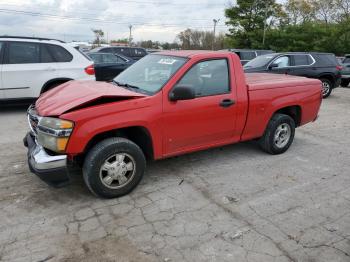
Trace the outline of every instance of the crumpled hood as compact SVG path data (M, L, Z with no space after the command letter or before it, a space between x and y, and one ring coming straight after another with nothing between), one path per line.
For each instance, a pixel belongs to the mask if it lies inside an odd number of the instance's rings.
M146 96L146 95L134 92L110 83L91 81L70 81L42 94L36 102L36 109L39 115L44 116L58 116L66 112L83 106L89 103L91 103L100 99L104 99L111 103L115 97L115 101L128 99L132 99Z

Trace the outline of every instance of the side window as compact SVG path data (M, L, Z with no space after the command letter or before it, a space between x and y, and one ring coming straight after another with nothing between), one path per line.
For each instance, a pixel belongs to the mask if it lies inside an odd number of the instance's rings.
M114 55L110 55L104 54L103 57L103 62L106 63L119 63L119 57L118 57Z
M118 60L116 60L118 64L119 63L124 63L125 61L121 58L117 56L114 57Z
M138 48L134 48L130 50L130 51L133 57L134 56L142 57L146 55L146 52L142 49Z
M0 65L2 62L2 48L4 44L2 43L4 42L0 42Z
M8 47L8 63L11 64L20 64L35 63L39 63L40 59L39 44L35 43L25 42L9 42Z
M68 62L72 61L73 57L69 52L62 47L57 45L55 45L49 44L51 45L47 45L49 49L50 52L54 58L56 62Z
M98 54L90 54L92 60L96 63L102 63L103 62L102 59L102 55Z
M40 44L40 62L43 63L51 63L55 62L55 60L52 56L48 50L47 45L45 44Z
M278 68L282 68L290 66L290 57L288 56L284 56L277 58L273 63L273 64L277 64L278 66Z
M294 65L297 66L302 66L309 65L311 64L309 60L309 56L307 55L295 55L293 56L294 60Z
M129 48L116 48L115 50L116 52L121 54L125 56L130 56ZM133 55L132 53L131 55Z
M127 60L121 57L117 56L115 56L119 59L118 60L119 63L123 63L127 62Z
M241 61L242 60L251 60L255 58L256 57L256 53L254 52L240 52Z
M113 55L114 51L113 48L103 48L105 49L101 49L100 52L107 53L112 53Z
M226 59L219 59L213 60L200 62L191 68L183 77L177 85L186 86L194 88L197 97L205 96L216 95L227 93L230 91L229 82L229 73L227 61Z

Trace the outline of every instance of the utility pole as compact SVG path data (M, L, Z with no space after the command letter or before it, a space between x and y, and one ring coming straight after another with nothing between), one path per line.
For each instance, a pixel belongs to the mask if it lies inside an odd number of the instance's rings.
M219 19L213 19L214 24L213 33L212 48L213 51L214 49L215 39L216 27L217 23L221 20Z
M267 20L268 4L266 0L265 13L264 25L263 36L263 46L265 46L266 33L267 27Z
M132 38L132 25L129 25L129 46L131 46Z

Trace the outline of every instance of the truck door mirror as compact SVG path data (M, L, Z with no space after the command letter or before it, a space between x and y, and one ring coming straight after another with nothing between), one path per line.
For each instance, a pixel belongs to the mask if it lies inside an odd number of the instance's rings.
M272 63L269 67L269 70L271 70L275 68L278 68L280 66L276 63Z
M180 86L175 86L169 95L169 99L170 101L187 100L194 99L195 97L195 92L193 88L191 86L179 85Z

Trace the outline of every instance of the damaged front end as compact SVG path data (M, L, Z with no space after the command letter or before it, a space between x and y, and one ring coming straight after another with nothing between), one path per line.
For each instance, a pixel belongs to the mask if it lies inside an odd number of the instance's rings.
M35 174L39 177L44 181L53 186L57 187L62 186L68 183L70 179L69 178L67 164L67 155L63 154L55 153L54 151L46 149L38 142L38 135L43 135L44 133L41 129L40 123L43 119L43 117L39 116L36 111L35 107L31 104L27 112L28 123L31 130L27 134L23 140L24 144L28 149L27 158L28 156L28 164L31 172Z

